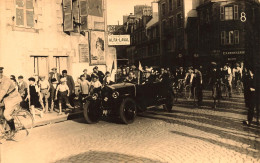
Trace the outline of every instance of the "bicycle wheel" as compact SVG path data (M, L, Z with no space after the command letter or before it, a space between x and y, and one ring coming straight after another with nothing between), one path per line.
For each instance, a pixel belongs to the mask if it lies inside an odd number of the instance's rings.
M189 85L185 86L184 94L186 99L190 99L191 95L191 89Z
M21 109L16 112L15 112L13 116L14 118L16 130L17 131L14 138L15 141L19 141L23 139L28 136L30 131L34 126L34 120L32 115L31 114L31 113L26 110Z
M242 83L239 79L237 82L236 89L239 96L242 92L242 86L243 88Z

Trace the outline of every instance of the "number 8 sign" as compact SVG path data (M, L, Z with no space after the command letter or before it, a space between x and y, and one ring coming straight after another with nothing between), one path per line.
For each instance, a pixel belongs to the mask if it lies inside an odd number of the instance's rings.
M240 20L243 22L247 21L246 20L246 13L245 12L241 12L241 15Z

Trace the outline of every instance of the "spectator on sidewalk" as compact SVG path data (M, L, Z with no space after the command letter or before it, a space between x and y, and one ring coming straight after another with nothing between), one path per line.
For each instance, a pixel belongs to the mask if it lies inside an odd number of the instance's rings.
M56 83L56 79L54 78L55 79L51 79L50 88L49 92L50 90L50 99L49 97L50 101L50 106L51 104L50 112L53 112L55 106L55 102L53 101L55 101L56 87L54 87L55 83Z
M57 86L60 82L61 74L60 75L57 71L57 68L52 68L51 70L53 71L49 73L49 81L51 84L51 79L56 79L56 81L57 82L53 83L55 88L57 88Z
M84 74L83 75L86 79L86 80L90 82L91 81L91 77L88 73L88 71L89 70L85 69L83 71ZM81 77L80 76L80 78L81 78Z
M87 79L86 81L86 77L83 75L81 75L80 90L80 96L79 101L80 99L80 105L82 109L83 107L83 99L87 97L89 95L90 83Z
M254 110L256 106L256 96L255 92L256 84L253 68L249 68L249 75L246 77L245 78L246 87L245 88L245 99L246 105L248 108L248 112L247 121L243 121L243 124L250 126L253 120L254 114Z
M62 78L65 78L66 79L66 83L69 88L69 101L70 105L74 107L75 90L75 84L73 79L72 76L71 76L67 74L67 70L63 70L62 73Z
M35 78L32 77L27 80L29 80L28 95L26 99L30 100L29 101L30 110L34 118L35 118L36 113L40 113L39 114L42 119L43 115L43 111L38 109L36 109L37 104L40 103L43 109L44 107L41 96L40 90L36 83Z
M28 93L27 91L28 85L24 80L23 76L19 76L18 79L18 91L20 94L23 100L25 100L26 97Z
M97 75L99 78L100 83L103 83L103 80L105 76L103 72L98 70L98 66L95 66L93 69L93 73L97 74Z
M68 98L70 94L70 90L67 84L66 83L66 78L61 78L61 84L60 84L57 86L55 100L57 100L58 98L59 102L59 115L63 114L62 113L62 103L65 102L66 106L67 106L71 109L73 108L70 104Z
M50 86L49 82L45 79L45 76L39 76L40 79L39 84L40 91L41 93L42 101L45 102L45 108L43 109L45 114L46 113L47 113L49 109L48 105L50 94L49 89L50 91Z
M195 95L197 95L198 103L197 102L198 106L200 106L202 105L202 98L203 100L202 87L203 89L202 84L203 82L202 77L202 73L200 72L198 67L196 67L194 68L195 72L195 76L194 76L195 78L193 79L195 88Z

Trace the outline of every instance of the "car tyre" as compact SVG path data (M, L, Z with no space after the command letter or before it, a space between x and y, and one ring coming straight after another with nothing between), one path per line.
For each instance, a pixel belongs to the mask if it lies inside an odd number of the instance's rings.
M99 122L101 118L102 114L100 108L96 103L91 101L87 101L87 102L83 104L83 109L84 117L87 123L90 124L94 124Z
M137 112L137 106L135 101L131 98L125 98L122 102L119 109L119 113L120 117L123 122L123 123L128 124L130 124L134 122Z

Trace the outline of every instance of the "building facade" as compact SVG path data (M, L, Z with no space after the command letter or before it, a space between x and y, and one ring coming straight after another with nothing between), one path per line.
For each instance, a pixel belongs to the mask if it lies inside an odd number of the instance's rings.
M115 54L109 54L107 46L106 33L106 0L57 0L0 0L0 15L1 19L0 24L0 65L5 67L5 75L23 75L27 78L33 75L43 75L47 76L52 67L57 67L59 72L66 69L75 78L81 74L83 69L88 68L90 73L94 65L99 65L100 69L104 71L111 65L113 61L111 61ZM98 42L101 48L97 48Z
M195 54L189 54L188 45L187 25L190 18L196 18L197 16L196 8L199 4L199 0L192 0L194 1L186 0L161 0L158 2L159 6L159 18L160 34L161 60L161 64L170 67L181 66L185 66L185 64L189 64L191 56ZM188 26L191 27L193 26Z
M259 2L255 0L244 0L216 1L206 0L201 2L199 7L197 8L198 14L198 26L199 42L198 49L199 59L203 61L208 61L213 60L222 63L231 63L242 62L253 63L253 55L258 55L257 53L259 45L259 11Z

